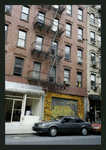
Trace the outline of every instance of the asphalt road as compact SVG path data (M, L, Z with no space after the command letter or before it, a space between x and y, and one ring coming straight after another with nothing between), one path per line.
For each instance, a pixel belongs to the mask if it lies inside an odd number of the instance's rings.
M55 137L51 137L47 135L40 135L36 133L35 134L31 134L17 135L5 135L5 145L101 145L101 135L89 135L85 136L79 135L58 135Z

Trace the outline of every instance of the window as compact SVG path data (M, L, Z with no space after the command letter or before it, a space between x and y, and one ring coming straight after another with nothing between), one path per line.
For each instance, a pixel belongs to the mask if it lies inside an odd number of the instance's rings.
M71 28L73 26L67 23L66 24L66 35L67 37L71 37Z
M59 5L54 5L54 8L58 9Z
M99 65L101 68L101 56L99 56Z
M93 89L96 85L96 76L93 74L91 74L91 89Z
M57 53L58 43L56 42L52 42L51 45L51 55L56 55Z
M53 21L53 25L52 30L56 32L58 30L59 26L59 20L58 19L54 19Z
M100 87L101 89L101 75L99 79Z
M14 75L18 76L22 76L22 75L23 61L25 61L21 58L17 58L16 56L15 60L14 73Z
M36 79L40 79L41 64L40 63L34 62L33 71L33 78Z
M101 18L99 16L98 21L98 27L101 27Z
M64 119L65 123L73 122L73 119L69 118L66 118Z
M99 34L99 47L101 47L101 36Z
M29 19L29 7L23 6L22 7L21 19L28 21Z
M64 72L64 81L70 81L70 70L65 69Z
M91 53L91 61L95 61L95 54L93 53Z
M79 8L78 11L78 18L79 20L83 20L83 10Z
M67 9L66 12L68 15L72 15L72 5L67 5Z
M79 28L78 29L78 40L82 40L83 38L83 29Z
M79 123L84 122L84 121L80 119L76 119L73 121L78 123L79 121Z
M50 74L49 78L49 82L56 82L56 67L54 66Z
M82 73L81 72L77 72L77 87L82 87Z
M95 33L91 31L91 42L95 42Z
M5 5L5 12L11 14L11 11L12 5Z
M91 24L93 24L94 26L95 22L95 15L93 14L90 15L90 20Z
M36 36L36 38L35 49L39 51L42 51L43 38L39 36Z
M38 22L43 23L44 23L45 18L45 14L41 12L39 12L38 17Z
M18 37L18 41L17 45L23 47L25 47L26 39L26 32L21 30L19 30Z
M70 59L71 51L71 47L69 46L65 46L65 59L71 60Z
M7 35L8 29L8 25L5 25L5 43L7 40Z
M83 58L82 54L82 50L79 50L78 48L77 53L77 62L79 62L83 63L83 59L82 56Z

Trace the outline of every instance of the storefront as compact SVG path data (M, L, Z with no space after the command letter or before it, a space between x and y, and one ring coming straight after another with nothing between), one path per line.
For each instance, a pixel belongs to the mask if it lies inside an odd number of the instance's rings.
M7 82L6 80L5 85L5 122L10 124L11 123L19 124L20 122L20 125L24 125L24 126L28 125L32 125L36 122L41 121L43 119L44 103L44 91L42 91L42 87L39 87L31 85L18 83L12 82Z
M101 120L101 100L99 95L90 95L88 96L90 104L90 109L89 116L90 122L97 122Z

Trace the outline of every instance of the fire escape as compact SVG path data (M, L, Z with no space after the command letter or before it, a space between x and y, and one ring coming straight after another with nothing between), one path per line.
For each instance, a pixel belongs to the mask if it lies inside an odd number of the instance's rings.
M58 12L59 14L60 12L60 16L65 9L64 5L55 5L59 7L54 7L51 5L41 5L42 9L43 7L47 7L49 10L52 9L54 10L54 14L53 19L45 18L45 22L41 20L39 20L39 15L35 16L33 26L34 24L34 28L40 28L40 30L45 29L47 32L52 31L53 35L51 42L51 46L50 44L49 46L44 44L42 49L43 49L43 51L40 51L35 49L35 44L37 43L33 42L32 45L32 47L31 52L33 56L33 53L37 53L39 57L40 54L45 55L45 59L47 59L47 57L51 57L50 67L48 73L49 74L43 75L43 76L45 81L42 82L51 82L56 81L53 83L56 83L57 85L62 85L60 80L61 80L59 76L58 80L58 84L57 84L56 79L54 81L54 78L51 74L53 70L54 65L58 66L57 65L59 64L59 60L64 57L62 55L63 50L59 50L52 44L54 43L57 36L57 35L61 36L61 35L64 31L64 25L58 23L58 25L55 24L55 20ZM60 29L59 27L60 24ZM40 80L41 82L41 77ZM53 28L54 26L54 30ZM45 50L44 52L44 48ZM48 48L48 52L47 50ZM41 74L40 76L42 76ZM56 77L57 79L57 76Z

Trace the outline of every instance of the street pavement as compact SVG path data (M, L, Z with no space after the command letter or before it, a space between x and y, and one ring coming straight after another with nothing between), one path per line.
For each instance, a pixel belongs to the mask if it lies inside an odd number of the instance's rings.
M58 135L55 137L51 137L47 135L40 135L36 133L31 133L33 134L29 134L13 135L5 135L5 145L101 145L101 135L89 135L85 136L79 135Z

